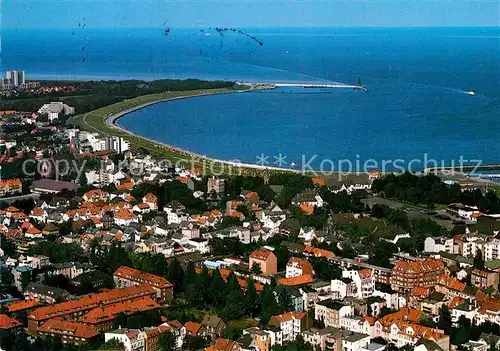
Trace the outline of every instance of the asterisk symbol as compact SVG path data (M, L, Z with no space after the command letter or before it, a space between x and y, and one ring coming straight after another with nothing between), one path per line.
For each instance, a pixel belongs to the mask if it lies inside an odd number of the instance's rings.
M274 160L274 164L277 164L280 168L288 163L284 160L288 157L281 154L280 152L278 156L274 156L275 162Z
M268 157L269 159L269 156L265 156L262 152L260 156L256 156L257 160L256 164L263 166L269 164Z

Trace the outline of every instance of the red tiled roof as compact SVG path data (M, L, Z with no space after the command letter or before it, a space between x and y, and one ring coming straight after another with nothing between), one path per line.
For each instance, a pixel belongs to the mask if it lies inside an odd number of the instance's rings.
M461 292L465 290L466 286L467 285L457 280L452 277L445 274L443 274L439 277L438 284L450 289Z
M151 297L147 296L148 297L141 297L136 299L119 302L102 307L95 308L83 315L80 319L81 322L89 324L100 324L115 319L118 314L122 313L129 314L133 314L153 310L162 307L154 301Z
M429 296L430 292L430 288L423 287L421 286L416 286L412 291L412 295L416 297L425 297Z
M318 248L312 246L306 245L304 249L304 253L308 253L314 255L312 256L329 258L335 257L334 253L330 251Z
M279 279L278 282L280 285L289 286L295 286L300 285L311 284L313 281L312 275L306 274L305 275L297 276L296 277L284 278Z
M192 336L197 336L197 334L200 328L201 328L201 324L196 322L195 322L190 321L186 322L184 326L186 330L186 334Z
M267 260L268 258L272 253L272 251L264 249L258 249L254 251L248 256L251 258L259 260Z
M326 184L325 180L321 177L312 177L312 183L315 185L324 186Z
M373 271L370 269L362 269L358 272L361 279L365 279L369 278L373 276Z
M302 275L311 275L311 277L313 273L313 269L312 266L307 259L303 258L295 257L290 257L290 258L287 263L287 266L292 266L297 267L302 269Z
M295 311L291 312L287 312L283 314L279 315L272 316L269 321L269 324L272 325L279 327L281 324L292 320L293 319L297 319L301 320L302 319L307 315L307 312L302 312Z
M219 338L218 338L213 345L208 347L203 350L208 351L230 351L237 345L238 345L235 341L227 339Z
M37 332L41 332L53 334L58 334L87 339L90 339L99 335L99 333L95 326L69 320L64 320L60 318L52 318L47 321L40 326L37 330Z
M36 228L35 226L32 226L27 230L26 234L36 235L41 234L41 231Z
M125 266L121 266L114 272L114 276L134 281L136 282L145 283L158 288L162 288L173 287L173 284L163 277L144 272L140 271L136 269Z
M444 263L440 260L435 259L431 258L427 258L426 260L420 261L409 261L401 260L397 261L394 267L393 266L393 271L399 271L419 273L420 272L437 272L444 269Z
M144 199L144 202L155 202L157 201L157 197L153 194L151 193L149 193L145 195L143 199Z
M22 323L4 314L0 314L0 329L9 329L21 326L23 324Z
M123 209L119 211L114 214L114 218L129 220L132 220L136 218L136 217L131 211Z
M181 176L179 176L174 179L182 183L187 184L188 184L191 179L187 177Z
M178 321L176 320L172 320L174 321L168 321L167 324L173 329L180 329L182 328L182 324Z
M113 289L102 293L87 295L78 299L63 302L48 306L40 307L31 312L28 316L29 319L40 321L56 317L64 316L78 312L87 311L97 307L131 299L143 296L154 295L155 292L152 287L146 284L140 284L140 285L128 287L123 289Z
M310 215L313 214L314 210L314 205L305 203L300 203L299 206L300 210L305 213Z
M380 323L384 326L391 326L394 322L403 321L418 323L423 313L422 311L416 309L412 309L405 307L400 310L396 312L387 315L380 319L379 318Z
M6 179L0 180L0 188L13 187L21 186L21 180L18 178L15 178L11 179Z
M7 305L8 311L10 313L11 313L28 309L32 308L41 304L40 303L39 301L35 299L29 299L27 300L23 300L14 302Z

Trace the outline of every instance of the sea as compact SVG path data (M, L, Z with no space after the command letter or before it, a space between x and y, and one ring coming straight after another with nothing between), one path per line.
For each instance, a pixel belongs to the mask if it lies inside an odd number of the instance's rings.
M360 81L367 91L339 88L316 88L284 87L270 90L199 97L156 104L129 114L119 120L117 124L137 134L214 158L286 168L309 168L327 170L360 170L376 168L380 170L419 169L440 164L500 164L500 27L472 28L217 28L92 29L75 27L70 29L38 30L2 30L1 70L24 69L28 79L139 79L184 78L215 79L245 82L356 84Z

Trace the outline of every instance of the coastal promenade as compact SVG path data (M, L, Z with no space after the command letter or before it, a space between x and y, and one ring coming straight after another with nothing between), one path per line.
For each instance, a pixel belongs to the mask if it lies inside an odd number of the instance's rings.
M318 83L306 83L308 82L303 83L299 82L287 83L259 82L255 83L256 82L249 82L245 83L238 83L240 84L258 88L263 89L272 89L282 87L288 87L315 88L330 88L353 89L367 91L367 88L361 85L350 85L339 83L332 84Z
M178 92L168 92L159 94L147 95L127 100L89 112L78 117L76 123L82 128L89 131L122 137L129 141L131 145L137 149L142 148L149 151L153 155L166 159L173 163L183 163L183 164L208 169L215 172L252 173L257 171L268 170L276 172L297 172L294 170L276 167L258 165L215 159L199 154L171 145L138 135L116 124L117 120L129 113L158 103L195 97L219 94L236 93L260 89L254 85L239 90L219 89Z

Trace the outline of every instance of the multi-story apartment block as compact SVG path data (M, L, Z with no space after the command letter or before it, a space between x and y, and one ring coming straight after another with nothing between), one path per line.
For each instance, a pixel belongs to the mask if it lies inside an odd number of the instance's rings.
M214 194L216 195L214 196L218 196L224 193L225 189L225 180L221 178L216 177L212 177L208 179L207 186L207 194L210 196Z
M81 345L98 336L99 332L94 326L79 322L68 320L64 320L59 317L48 320L35 330L37 334L42 335L60 337L63 344L72 343L70 344Z
M143 284L147 284L155 290L157 299L161 301L170 301L173 297L173 284L163 277L144 272L125 266L121 266L113 274L115 285L119 288L121 288Z
M487 261L496 260L500 259L500 240L496 239L493 239L483 245L483 250L484 260Z
M424 244L424 251L429 253L446 252L452 254L458 253L458 245L455 245L455 241L453 238L449 238L440 236L441 237L429 237L425 239Z
M472 285L482 289L486 289L492 286L496 290L498 290L499 280L499 273L494 271L486 270L474 269L471 274L471 283Z
M71 300L47 306L40 307L32 311L28 316L28 331L31 333L36 333L38 327L50 319L58 317L65 318L78 317L96 308L100 309L105 306L120 302L148 297L154 297L156 292L149 284L142 284L137 286L132 286L121 289L114 289L104 292L96 294L86 295L78 299Z
M441 260L430 258L428 258L422 261L405 261L403 260L397 261L392 270L391 283L392 289L399 291L410 291L417 286L426 287L432 287L436 285L441 274L443 274L445 266Z
M329 299L321 301L317 301L315 304L315 320L323 321L326 328L327 327L331 327L340 328L340 320L342 317L354 315L354 309L351 305L347 305L340 301Z
M14 178L12 179L6 179L0 180L0 197L4 197L12 195L20 194L22 191L22 183L20 179L18 178Z
M295 340L297 336L310 327L307 314L306 312L288 312L281 315L278 315L271 317L268 324L275 327L280 329L282 333L282 343L290 342Z
M360 270L347 270L342 273L344 278L348 278L352 279L355 284L357 289L356 297L364 299L370 296L372 296L375 289L375 277L371 269L362 269Z

